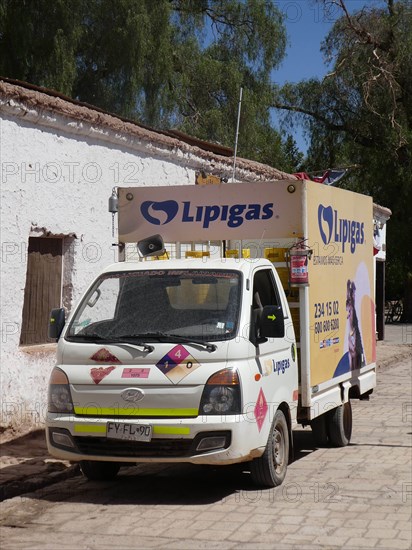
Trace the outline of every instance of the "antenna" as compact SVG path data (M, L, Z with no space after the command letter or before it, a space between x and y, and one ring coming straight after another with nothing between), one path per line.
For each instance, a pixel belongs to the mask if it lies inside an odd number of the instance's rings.
M233 183L235 179L236 165L237 150L238 142L239 129L240 121L241 107L242 99L243 89L241 86L240 91L240 93L238 109L238 114L236 131L235 140L234 156L233 167L232 181Z

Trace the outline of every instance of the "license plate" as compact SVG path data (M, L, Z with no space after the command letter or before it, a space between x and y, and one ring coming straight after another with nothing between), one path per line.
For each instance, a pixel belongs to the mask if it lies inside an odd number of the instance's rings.
M152 437L152 426L143 424L124 423L114 422L108 422L107 425L106 434L107 438L113 439L128 440L146 442L150 442Z

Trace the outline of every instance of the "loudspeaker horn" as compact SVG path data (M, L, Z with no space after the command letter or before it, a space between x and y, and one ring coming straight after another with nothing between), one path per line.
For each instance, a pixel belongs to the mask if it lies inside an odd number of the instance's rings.
M136 244L139 252L143 257L154 256L159 256L163 255L166 251L162 237L158 234L156 234L140 241Z

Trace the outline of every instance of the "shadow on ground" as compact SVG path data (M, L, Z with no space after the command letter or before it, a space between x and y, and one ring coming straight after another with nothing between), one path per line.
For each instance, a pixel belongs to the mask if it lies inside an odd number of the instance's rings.
M1 449L2 467L0 471L0 501L24 494L26 497L54 501L96 502L116 504L134 503L139 504L205 504L223 500L229 497L240 498L238 493L249 494L251 499L259 492L251 480L247 464L219 467L188 464L141 464L122 468L115 480L110 482L90 482L81 476L78 466L53 460L48 454L43 429L4 444ZM294 431L295 461L300 460L316 450L310 429ZM60 484L57 492L52 485L72 477L77 477L69 483Z

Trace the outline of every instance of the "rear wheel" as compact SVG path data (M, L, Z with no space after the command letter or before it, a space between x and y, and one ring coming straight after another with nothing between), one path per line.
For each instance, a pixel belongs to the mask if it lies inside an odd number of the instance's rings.
M289 455L289 433L286 419L282 411L277 410L271 428L267 444L264 452L262 456L251 461L251 476L254 483L260 486L269 487L274 487L280 485L283 481L286 475Z
M311 421L310 423L314 440L317 447L324 447L328 446L329 442L328 432L327 427L326 414L322 414Z
M331 444L335 447L342 447L348 445L351 439L352 427L352 410L350 401L347 402L328 412L326 416L328 433Z
M121 464L114 462L87 461L81 461L80 466L83 474L90 480L94 480L101 481L110 480L114 479L119 471Z

